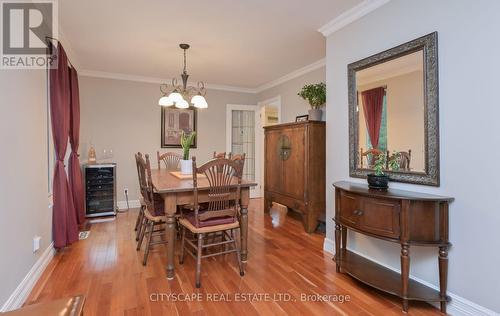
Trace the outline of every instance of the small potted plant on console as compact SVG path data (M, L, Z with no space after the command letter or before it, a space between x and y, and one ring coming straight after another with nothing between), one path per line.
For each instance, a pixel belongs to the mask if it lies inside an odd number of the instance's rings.
M388 184L389 178L383 171L386 165L386 157L384 154L380 154L375 158L374 167L373 165L374 173L367 174L367 179L368 185L370 189L384 190L388 190Z

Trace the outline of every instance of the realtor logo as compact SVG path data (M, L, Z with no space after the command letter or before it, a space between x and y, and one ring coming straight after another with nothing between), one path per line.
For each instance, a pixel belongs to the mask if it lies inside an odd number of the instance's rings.
M53 56L49 55L47 38L53 38L57 37L57 2L49 0L27 1L0 0L1 12L2 26L1 37L1 69L44 69L48 66L57 65L57 63L53 63Z

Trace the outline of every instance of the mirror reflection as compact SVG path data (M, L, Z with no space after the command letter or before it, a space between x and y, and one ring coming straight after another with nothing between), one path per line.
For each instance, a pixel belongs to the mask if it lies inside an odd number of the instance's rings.
M359 127L358 131L359 147L359 154L358 167L362 169L372 169L376 159L383 155L386 169L390 171L423 173L426 169L425 162L425 127L424 116L425 112L424 95L424 74L423 49L364 69L356 71L357 108Z

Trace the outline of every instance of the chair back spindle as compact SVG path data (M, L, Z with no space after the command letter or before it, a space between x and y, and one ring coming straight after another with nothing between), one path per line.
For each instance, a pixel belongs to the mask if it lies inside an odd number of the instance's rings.
M226 158L215 159L208 162L199 167L196 164L196 157L193 157L193 176L194 198L195 226L199 227L201 222L216 218L232 217L235 221L238 213L241 180L240 163ZM203 212L199 212L198 192L198 180L196 174L204 174L209 184L207 209Z
M159 153L161 152L157 151L157 157L158 169L161 169L161 162L163 162L167 170L178 170L181 158L182 158L181 155L173 152L169 152L161 154Z

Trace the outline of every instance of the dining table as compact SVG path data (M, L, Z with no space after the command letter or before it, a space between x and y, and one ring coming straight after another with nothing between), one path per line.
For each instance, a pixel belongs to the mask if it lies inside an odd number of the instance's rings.
M176 223L176 217L177 207L194 203L194 187L192 178L185 179L181 179L174 175L171 170L163 169L155 169L151 171L151 178L154 192L160 195L164 203L164 210L166 218L167 257L166 275L169 280L174 279L175 275L175 267L174 263L175 255ZM254 182L245 180L241 180L240 185L235 180L234 187L240 186L240 232L241 260L245 262L248 256L247 242L248 232L248 208L250 197L250 189L258 184ZM197 179L198 199L199 203L208 202L210 186L207 179L202 175L198 175Z

